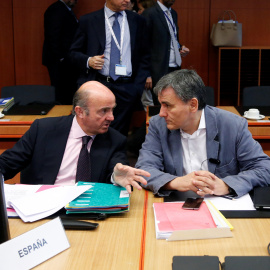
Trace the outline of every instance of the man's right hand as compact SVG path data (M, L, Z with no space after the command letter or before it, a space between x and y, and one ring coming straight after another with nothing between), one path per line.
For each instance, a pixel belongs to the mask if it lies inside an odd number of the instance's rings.
M89 67L93 68L94 69L101 70L103 68L104 62L104 55L96 55L98 56L94 56L90 58L88 63Z
M181 177L177 177L171 181L166 184L163 188L167 190L176 190L184 192L190 190L196 193L201 196L202 196L201 191L203 188L204 194L213 194L214 192L206 185L207 184L203 185L200 183L206 183L204 182L212 181L216 179L215 175L209 172L205 171L200 171L200 173L196 172L192 172L186 175ZM203 186L198 186L194 184L194 182L199 183L201 184ZM197 193L199 192L200 194Z

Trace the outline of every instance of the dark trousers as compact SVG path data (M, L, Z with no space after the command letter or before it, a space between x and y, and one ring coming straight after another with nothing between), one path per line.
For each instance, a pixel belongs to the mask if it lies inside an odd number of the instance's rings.
M114 120L110 126L122 133L123 135L127 136L129 129L133 112L135 107L139 104L141 96L141 90L137 89L133 82L107 82L106 80L98 79L99 81L111 90L114 94L116 98L116 102L117 106L114 110Z
M76 72L68 62L65 61L57 63L51 64L47 66L48 69L51 82L51 85L55 86L55 88L56 100L57 104L68 105L72 104L73 98L73 96L77 89L77 74Z

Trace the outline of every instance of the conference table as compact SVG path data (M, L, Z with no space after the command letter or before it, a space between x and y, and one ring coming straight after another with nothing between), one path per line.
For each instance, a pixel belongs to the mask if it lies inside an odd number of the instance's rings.
M207 239L203 240L190 240L169 242L165 240L156 240L155 231L153 207L153 202L163 202L163 198L155 197L150 191L142 190L143 191L134 190L131 199L131 203L130 212L110 217L102 221L96 221L100 224L96 230L90 231L78 231L66 230L67 237L70 243L70 248L52 258L36 267L35 269L93 269L104 270L102 269L132 270L136 269L141 270L161 270L172 269L172 260L173 256L202 256L207 255L218 256L220 261L224 262L224 256L268 256L267 247L270 241L270 219L265 218L257 219L249 219L245 218L233 219L228 219L234 228L232 238ZM42 224L50 220L44 220L31 223L24 223L19 219L9 219L11 239Z

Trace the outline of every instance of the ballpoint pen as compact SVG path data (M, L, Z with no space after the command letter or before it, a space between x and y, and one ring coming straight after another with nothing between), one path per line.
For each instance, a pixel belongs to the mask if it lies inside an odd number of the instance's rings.
M216 196L220 197L231 200L235 200L235 198L228 195L222 195L218 196L218 195Z

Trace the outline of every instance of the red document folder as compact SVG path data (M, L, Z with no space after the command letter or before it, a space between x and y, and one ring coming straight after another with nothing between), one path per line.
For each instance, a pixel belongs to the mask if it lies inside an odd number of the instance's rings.
M155 219L157 228L159 232L170 232L182 230L188 230L210 228L216 228L216 225L208 208L205 202L203 202L199 210L188 210L182 209L183 203L153 203L155 214Z

